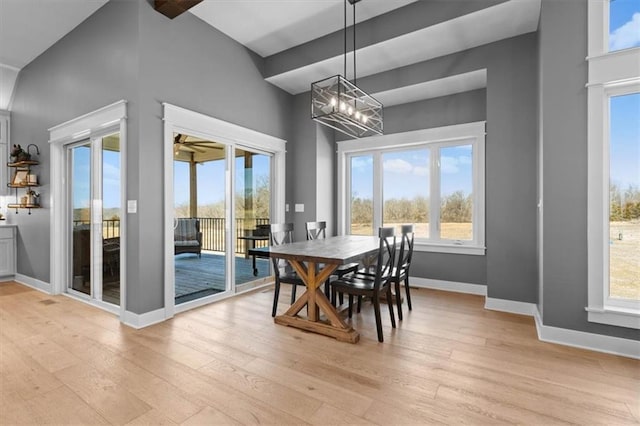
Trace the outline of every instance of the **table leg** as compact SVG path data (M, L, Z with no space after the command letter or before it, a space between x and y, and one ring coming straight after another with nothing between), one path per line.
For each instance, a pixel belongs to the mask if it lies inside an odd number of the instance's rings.
M274 321L278 324L295 327L336 338L337 340L355 343L359 341L359 333L341 319L335 308L320 289L321 285L325 282L338 265L332 264L326 264L324 268L316 273L316 263L310 261L308 267L300 262L291 260L290 263L305 283L307 289L289 309L285 314L275 317ZM305 306L308 306L308 318L302 318L297 315ZM320 321L320 312L324 313L328 321Z
M258 275L258 271L256 265L256 256L254 255L252 255L252 262L253 272L253 276L257 276ZM251 240L252 242L252 249L255 249L256 240Z

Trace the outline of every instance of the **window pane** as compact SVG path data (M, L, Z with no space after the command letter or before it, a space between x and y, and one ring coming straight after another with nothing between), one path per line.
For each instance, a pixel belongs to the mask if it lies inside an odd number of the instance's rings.
M351 187L350 234L355 235L373 235L373 158L370 154L365 156L357 156L351 157Z
M610 232L609 250L610 254L610 297L640 300L640 125L640 93L627 95L612 97L610 105L610 220L609 228Z
M609 51L615 51L640 46L640 0L611 0L609 10Z
M468 240L473 240L472 214L473 210L473 182L472 165L473 153L471 145L462 145L440 149L441 188L440 235L441 239Z
M385 153L382 157L383 171L383 226L395 226L396 232L400 233L400 224L416 224L415 233L416 237L425 238L429 236L428 212L430 183L429 176L429 151L424 149Z

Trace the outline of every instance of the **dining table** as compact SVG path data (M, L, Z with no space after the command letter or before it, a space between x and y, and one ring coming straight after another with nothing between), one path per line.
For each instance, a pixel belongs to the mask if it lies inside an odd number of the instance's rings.
M289 326L332 337L340 341L355 343L359 341L360 334L343 320L338 311L327 298L322 290L322 285L339 265L352 263L376 253L379 249L379 239L371 236L344 235L278 245L252 250L252 252L261 252L264 257L267 252L270 257L287 260L305 284L306 290L290 307L285 313L274 318L276 324ZM300 314L306 305L307 313L306 317Z

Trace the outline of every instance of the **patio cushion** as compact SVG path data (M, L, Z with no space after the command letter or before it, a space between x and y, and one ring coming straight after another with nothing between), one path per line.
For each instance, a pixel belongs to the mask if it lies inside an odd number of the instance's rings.
M192 246L196 247L200 245L200 244L198 240L177 240L173 243L176 245L181 246Z

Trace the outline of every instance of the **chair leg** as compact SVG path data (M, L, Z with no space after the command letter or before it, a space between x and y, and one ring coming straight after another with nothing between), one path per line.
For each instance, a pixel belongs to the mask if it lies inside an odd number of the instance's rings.
M327 279L324 284L324 288L325 296L328 298L330 298L330 283L329 279Z
M357 313L359 313L361 312L361 308L363 300L363 298L362 296L358 296L358 300Z
M297 285L295 284L292 285L291 301L291 305L293 305L296 299L296 295Z
M379 297L375 296L374 296L372 301L373 301L376 324L378 339L379 342L383 342L383 334L381 320L380 308L380 304Z
M396 301L398 313L398 317L401 322L403 319L402 304L400 290L400 281L398 280L396 281L395 282L395 289Z
M349 294L349 301L348 314L349 318L352 318L353 308L353 295L351 294Z
M335 288L331 287L331 302L335 307L336 305L336 292Z
M341 306L344 302L344 298L343 295L344 297L343 293L339 293L339 302Z
M276 280L274 292L274 298L272 312L272 317L275 317L276 313L279 296L280 286L280 284L278 280Z
M393 328L396 328L395 315L394 317L392 298L391 289L391 285L389 284L387 288L387 297L389 310L391 322Z
M411 298L410 293L409 282L409 278L408 275L405 279L405 284L404 282L405 287L407 302L409 311L410 310L412 310Z

